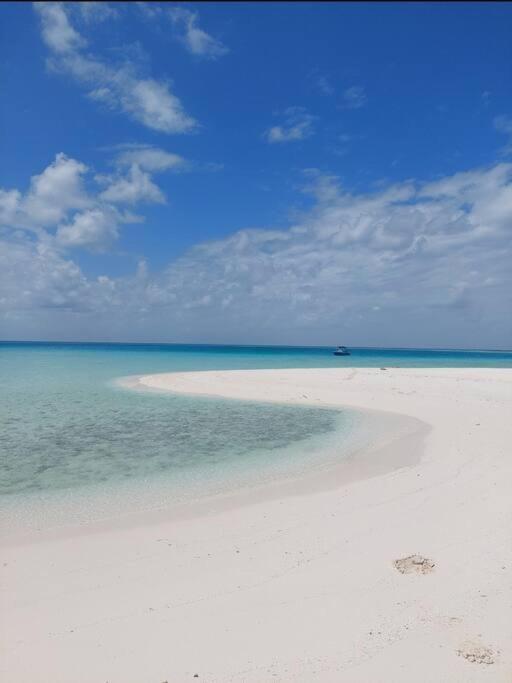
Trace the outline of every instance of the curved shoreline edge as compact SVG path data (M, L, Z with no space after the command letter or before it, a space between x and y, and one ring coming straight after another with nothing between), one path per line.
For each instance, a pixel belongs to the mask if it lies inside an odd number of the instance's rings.
M319 468L311 466L299 475L293 472L285 474L275 480L210 498L206 502L194 501L187 514L200 514L205 510L211 512L288 495L301 495L340 487L358 480L383 475L401 468L417 465L422 457L425 440L433 427L424 420L380 406L356 405L342 392L337 395L330 393L325 397L315 394L304 394L304 387L310 386L311 378L332 379L331 369L272 370L239 370L162 373L149 375L138 375L117 379L116 384L126 389L194 396L205 398L249 401L258 403L294 405L339 410L351 410L361 416L363 424L358 425L359 438L340 444L341 453ZM354 379L353 369L341 370L335 379Z

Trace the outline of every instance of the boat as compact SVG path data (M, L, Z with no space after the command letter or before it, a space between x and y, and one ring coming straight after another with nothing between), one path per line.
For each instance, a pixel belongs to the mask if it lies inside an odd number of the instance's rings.
M339 356L345 356L350 355L350 351L344 346L338 346L334 352L333 353L334 355Z

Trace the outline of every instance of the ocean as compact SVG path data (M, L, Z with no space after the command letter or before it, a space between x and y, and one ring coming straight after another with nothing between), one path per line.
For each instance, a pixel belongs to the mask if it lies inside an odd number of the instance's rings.
M162 507L204 495L221 493L317 465L324 457L338 457L360 427L361 416L354 411L225 400L134 391L120 387L115 381L125 376L163 372L217 369L333 367L512 367L512 352L433 350L351 349L351 356L334 357L330 348L268 347L143 344L1 342L0 347L0 373L2 388L0 407L0 505L3 513L0 533L5 536L21 528L34 530L75 522L80 524L130 511Z

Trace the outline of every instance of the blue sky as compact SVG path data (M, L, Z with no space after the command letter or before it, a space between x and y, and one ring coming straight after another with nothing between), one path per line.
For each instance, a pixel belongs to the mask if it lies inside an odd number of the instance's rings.
M2 3L0 54L2 74L0 201L0 338L322 344L511 347L512 119L512 8L506 3L339 3L176 3Z

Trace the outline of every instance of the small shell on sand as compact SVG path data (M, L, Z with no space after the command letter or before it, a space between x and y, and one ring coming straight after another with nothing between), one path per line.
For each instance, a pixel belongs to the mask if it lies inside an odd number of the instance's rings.
M455 653L460 656L473 663L490 665L494 663L495 652L491 649L480 644L470 641L465 641Z
M412 555L407 557L395 560L393 563L394 567L402 574L416 573L417 574L426 574L430 573L434 570L435 564L433 561L420 555Z

